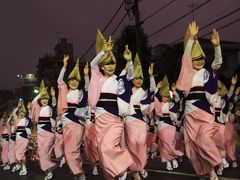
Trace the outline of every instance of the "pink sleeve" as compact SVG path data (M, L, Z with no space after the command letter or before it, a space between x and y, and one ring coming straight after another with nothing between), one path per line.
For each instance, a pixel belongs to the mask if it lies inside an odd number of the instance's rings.
M32 111L31 114L32 112L31 117L33 123L37 123L39 118L40 108L40 106L37 101L32 101L31 110Z
M94 109L96 108L96 105L99 99L100 95L103 82L103 76L99 70L99 68L98 66L96 67L95 68L91 70L91 79L89 84L88 93L88 102L91 108Z
M59 84L58 87L59 91L58 98L57 113L58 115L62 115L68 108L67 101L67 96L68 88L66 84L67 83L62 82L64 83Z
M191 56L187 56L185 53L182 58L182 62L181 69L178 79L176 83L176 88L180 90L185 92L189 92L190 89L192 85L193 75L194 71L193 70L192 64L192 60Z
M154 105L155 111L158 116L162 116L163 115L162 112L162 107L163 103L160 102L157 97L154 97Z

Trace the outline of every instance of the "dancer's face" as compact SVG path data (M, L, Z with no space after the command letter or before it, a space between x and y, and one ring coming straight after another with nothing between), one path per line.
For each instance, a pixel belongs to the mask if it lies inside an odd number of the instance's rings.
M47 106L49 101L48 99L41 99L40 102L42 106Z
M24 112L20 112L19 114L18 112L18 116L21 120L22 119L25 117L26 113Z
M163 104L164 103L169 102L170 98L168 97L163 96L162 99Z
M199 70L203 68L205 64L205 60L203 59L198 59L200 60L196 60L192 61L193 68L197 70Z
M71 90L73 90L77 89L79 85L79 81L75 79L70 79L68 82L68 84Z
M133 82L133 85L137 88L138 88L142 87L143 81L143 79L141 78L134 78L132 82Z
M104 72L105 75L109 77L113 75L115 71L116 67L116 63L112 63L104 65L103 64L102 68Z

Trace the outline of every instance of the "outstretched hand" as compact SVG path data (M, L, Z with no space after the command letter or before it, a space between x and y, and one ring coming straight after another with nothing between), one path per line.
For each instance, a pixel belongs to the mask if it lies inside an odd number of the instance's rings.
M50 92L52 97L55 97L55 91L53 87L51 87L51 91Z
M149 76L153 76L153 71L154 63L151 63L148 70L149 74Z
M89 69L88 62L87 62L84 68L84 75L87 76L88 76L89 72Z
M237 82L237 78L238 80L237 73L236 75L232 77L231 81L232 85L235 85Z
M162 87L163 83L163 81L159 81L157 85L157 88L160 89Z
M130 61L132 60L132 54L128 47L128 45L125 45L125 50L123 54L123 56L125 60Z
M237 95L238 96L240 91L240 87L238 87L235 91L235 95Z
M64 54L63 63L64 67L66 68L68 63L69 57L69 55Z
M211 41L214 46L219 46L220 44L220 38L219 33L215 30L217 29L213 29L213 32L211 37Z
M188 29L190 34L190 38L193 39L195 38L198 33L199 29L199 27L197 25L195 21L193 21L189 24Z
M108 41L106 43L106 40L104 40L103 51L106 53L112 50L113 46L113 42L111 38L111 36L110 36Z

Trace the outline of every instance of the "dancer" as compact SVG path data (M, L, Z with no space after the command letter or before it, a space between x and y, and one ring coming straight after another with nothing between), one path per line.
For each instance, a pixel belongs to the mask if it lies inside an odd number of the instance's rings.
M184 132L184 137L187 157L191 160L195 172L200 175L209 174L210 179L218 179L217 175L214 170L215 166L221 163L221 157L212 138L213 134L213 130L214 116L210 108L216 98L217 86L217 80L215 76L217 71L221 66L222 62L222 58L220 44L220 38L217 31L213 30L211 41L214 46L215 52L215 58L212 64L212 70L208 71L204 67L206 57L197 39L198 30L199 28L194 20L193 22L189 24L187 33L185 37L185 47L180 74L176 84L177 89L183 91L186 100L185 107Z
M99 52L95 58L91 62L91 79L89 87L89 96L88 100L90 107L94 110L95 114L95 125L97 140L99 155L100 162L106 179L113 180L115 176L119 176L119 180L124 180L127 175L127 168L132 164L132 160L128 150L120 146L121 137L123 132L124 124L123 119L119 115L119 111L117 101L117 95L118 81L117 77L114 73L116 68L116 60L112 53L113 43L110 36L108 41L105 40L99 30L98 32L97 39L97 52ZM122 73L126 73L125 68Z
M29 137L31 134L31 128L32 124L31 121L28 116L27 113L24 103L22 99L19 99L18 106L15 110L13 114L15 119L16 133L15 156L16 154L16 156L17 161L16 168L17 170L19 165L20 164L21 169L19 173L20 176L27 175L26 158L25 152L26 153L29 141Z
M176 129L175 125L178 120L178 108L176 103L174 99L171 99L170 94L170 90L168 80L166 75L163 80L163 81L159 82L157 86L158 89L159 87L160 98L161 96L160 102L156 96L155 99L155 111L156 113L159 117L158 125L159 139L159 148L161 159L162 162L166 162L166 169L170 171L171 170L176 169L178 166L177 158L184 155L182 151L176 149Z
M44 83L43 79L40 86L40 94L35 97L32 102L32 122L36 123L37 125L37 138L38 152L40 165L41 169L45 172L45 175L44 180L48 180L53 178L53 171L56 167L56 163L54 163L51 159L52 152L54 143L55 137L53 130L54 124L55 126L56 110L56 103L55 92L52 86L51 91L52 103L53 104L49 106L49 100L50 98L48 94L47 89L44 84Z
M155 89L156 89L155 83L153 75L153 64L151 64L149 68L150 82L150 88L146 91L142 89L143 79L143 75L141 63L138 54L136 54L134 62L134 70L133 74L132 85L125 76L120 76L119 84L120 84L118 93L119 97L119 104L120 114L124 117L125 121L126 137L126 143L131 156L133 160L133 164L129 167L129 171L133 173L133 179L137 180L140 179L139 171L145 179L149 175L144 169L147 163L147 127L146 118L147 114L151 112L154 108L153 102ZM125 52L125 59L131 61L131 53L126 46ZM129 57L126 55L128 51Z
M83 163L80 152L80 146L82 142L84 127L84 115L86 106L87 98L87 88L89 83L89 79L88 74L84 74L85 83L85 87L80 90L78 89L81 78L79 70L79 61L78 59L74 68L68 77L68 86L63 80L64 76L67 66L69 58L69 55L64 55L63 63L63 67L58 78L58 86L59 90L58 101L58 115L61 115L63 130L64 153L65 155L66 161L72 172L76 180L82 180L86 179L82 164ZM84 72L88 72L88 65L85 65Z

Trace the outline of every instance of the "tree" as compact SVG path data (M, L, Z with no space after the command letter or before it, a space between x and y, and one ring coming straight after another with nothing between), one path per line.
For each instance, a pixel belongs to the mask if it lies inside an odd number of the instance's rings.
M133 57L133 61L134 60L136 53L137 49L136 40L136 27L132 25L129 25L125 26L121 33L120 37L116 40L114 47L114 55L115 55L118 62L117 64L116 73L119 74L125 66L126 62L123 57L123 53L125 49L125 45L129 44L128 45L129 48L132 53ZM144 32L142 28L141 27L139 35L141 43L140 45L140 49L141 53L138 52L141 62L143 70L143 73L145 78L148 77L148 69L151 59L152 55L151 52L151 48L149 45L148 38L146 34Z

